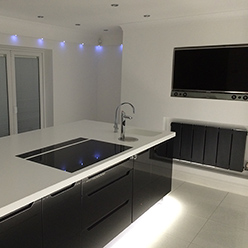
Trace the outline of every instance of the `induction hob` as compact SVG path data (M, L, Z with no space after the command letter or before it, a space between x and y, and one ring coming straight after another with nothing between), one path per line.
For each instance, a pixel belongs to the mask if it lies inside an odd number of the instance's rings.
M72 140L61 143L51 146L39 149L18 155L16 156L18 157L44 165L56 168L71 173L84 168L98 162L120 153L132 147L101 141L95 140L88 140L84 138L78 138L73 140Z

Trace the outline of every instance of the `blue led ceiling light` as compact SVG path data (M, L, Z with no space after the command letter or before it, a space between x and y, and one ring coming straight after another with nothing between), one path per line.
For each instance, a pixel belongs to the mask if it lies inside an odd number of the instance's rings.
M60 42L60 47L65 47L66 40L65 42L65 40Z
M37 41L38 45L43 45L44 43L44 38L39 38Z
M95 49L98 53L99 52L103 50L103 47L99 45L97 45L96 47L95 45Z
M79 45L79 49L80 47L81 49L84 47L84 43L80 43Z
M11 36L11 41L13 42L17 42L18 40L18 35L16 34Z

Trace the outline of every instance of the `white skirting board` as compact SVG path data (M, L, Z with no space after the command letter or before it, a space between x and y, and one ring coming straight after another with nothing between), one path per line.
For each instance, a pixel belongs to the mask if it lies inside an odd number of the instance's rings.
M248 196L248 170L241 173L228 171L213 167L191 163L186 162L174 159L173 164L173 173L172 175L173 179L177 179L183 181L208 187L233 193Z

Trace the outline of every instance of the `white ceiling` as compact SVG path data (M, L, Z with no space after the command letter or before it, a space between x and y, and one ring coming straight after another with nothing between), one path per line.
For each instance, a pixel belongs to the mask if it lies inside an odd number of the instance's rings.
M80 29L91 30L95 32L102 32L107 29L105 32L113 32L117 30L120 25L129 23L140 22L150 22L156 20L162 20L170 18L175 18L189 16L193 16L218 13L233 12L239 12L248 11L248 0L0 0L0 16L31 21L36 22L80 30ZM111 4L118 4L118 7L112 7ZM147 19L143 15L151 15ZM44 16L44 18L38 18L38 16ZM80 26L75 26L75 24L80 24Z

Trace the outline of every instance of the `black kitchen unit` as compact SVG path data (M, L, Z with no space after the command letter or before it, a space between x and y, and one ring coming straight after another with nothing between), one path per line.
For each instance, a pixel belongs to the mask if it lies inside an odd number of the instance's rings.
M133 185L133 198L132 221L134 221L158 201L171 191L172 166L173 144L173 140L170 140L141 153L137 155L134 160Z
M82 207L81 211L82 217L82 247L93 248L102 247L110 241L130 224L131 224L132 202L132 173L133 165L131 160L122 162L109 169L92 176L82 181Z
M81 194L81 181L80 181L51 194L47 196L42 199L42 213L43 235L43 248L69 248L73 247L77 248L80 247L80 243L81 223L79 216L80 216Z
M82 240L83 247L92 248L101 248L105 245L139 217L168 193L171 191L172 162L173 144L171 140L149 149L105 171L99 173L82 181L82 221L83 225Z
M7 248L29 248L33 247L42 248L101 248L127 227L171 190L172 158L173 146L169 140L108 168L59 190L43 198L0 219L0 247ZM131 147L93 140L81 138L18 155L23 159L37 162L60 169L62 164L66 165L66 172L72 172L79 168L87 166L98 161L117 154Z
M42 221L41 200L38 200L11 213L0 218L0 247L3 248L42 248Z

